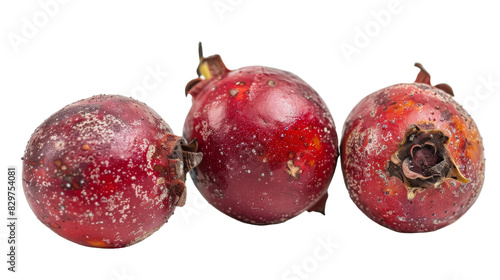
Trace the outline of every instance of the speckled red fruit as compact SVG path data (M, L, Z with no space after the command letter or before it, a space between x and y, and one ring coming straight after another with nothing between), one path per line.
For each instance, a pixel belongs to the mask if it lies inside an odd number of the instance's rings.
M204 161L190 173L198 189L208 202L222 212L240 221L255 224L270 224L283 222L307 210L323 212L327 196L327 189L334 173L338 153L335 126L327 107L318 94L307 84L294 74L281 70L260 66L246 67L231 71L226 69L218 55L202 59L198 70L206 79L199 78L190 82L187 87L187 91L193 98L193 103L184 125L184 138L189 139L198 139L199 149L204 155Z
M23 182L25 194L32 210L40 221L62 237L85 246L100 247L124 247L140 241L149 236L163 225L173 213L175 206L182 206L185 200L185 171L200 161L200 154L195 153L195 143L188 146L183 138L173 135L168 125L147 105L126 97L99 95L70 104L48 118L33 133L27 145L23 160Z
M485 165L482 140L476 125L468 113L453 100L453 92L447 84L430 85L430 77L420 64L416 64L421 70L415 83L394 85L375 92L360 101L352 111L345 122L341 147L342 168L346 185L352 199L359 208L372 220L390 229L401 232L425 232L437 230L452 223L461 217L475 202L483 185Z

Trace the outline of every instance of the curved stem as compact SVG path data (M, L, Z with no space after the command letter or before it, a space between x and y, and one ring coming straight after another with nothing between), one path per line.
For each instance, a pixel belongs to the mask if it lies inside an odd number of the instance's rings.
M203 53L202 42L199 42L198 47L198 53L200 62L200 64L202 60L203 62L204 56L203 58ZM201 75L200 69L198 66L197 69L196 69L198 77L202 76ZM186 96L187 94L187 89L186 91Z
M204 58L203 53L202 42L199 42L198 48L198 52L200 61L202 61Z
M425 69L422 64L417 62L413 65L420 69L420 71L416 78L415 83L424 83L430 85L431 85L430 79L430 75Z
M197 68L197 73L198 77L192 80L187 84L185 88L185 92L186 96L190 94L194 97L199 92L199 88L196 90L196 86L202 85L201 82L212 79L214 77L220 76L230 71L226 67L219 55L214 55L207 57L203 57L203 51L202 44L203 43L199 42L198 47L198 54L200 61Z
M200 61L197 70L198 77L202 76L208 80L215 76L221 75L229 71L226 67L219 55L214 55L207 57L203 57L203 51L202 44L203 43L199 42L198 49L198 53Z
M417 62L413 65L420 69L420 71L416 78L415 83L422 83L426 84L431 85L430 75L427 71L423 66L422 64ZM443 83L433 86L442 90L452 96L454 96L453 90L452 89L448 84Z

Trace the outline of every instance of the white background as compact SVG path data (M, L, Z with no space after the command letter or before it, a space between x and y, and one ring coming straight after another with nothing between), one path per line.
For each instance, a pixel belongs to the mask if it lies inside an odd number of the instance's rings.
M6 187L7 166L14 165L21 169L21 158L30 135L43 120L68 103L97 94L120 94L140 99L155 109L171 126L176 134L181 134L184 119L192 100L184 96L184 85L196 75L198 41L204 42L205 55L220 53L230 69L253 65L261 65L284 69L299 75L318 91L330 108L340 135L343 122L351 109L362 97L381 88L400 82L413 82L418 72L412 63L421 61L431 74L433 84L447 82L454 88L457 101L465 106L474 118L483 136L487 161L486 180L480 197L467 214L454 224L435 232L422 234L404 234L393 232L376 224L363 215L351 201L344 186L339 164L330 188L325 217L316 213L305 213L282 224L270 226L254 226L241 223L221 214L202 199L192 182L188 181L188 201L185 207L179 208L166 225L146 240L129 248L108 250L83 247L60 238L37 220L26 202L19 178L18 187L18 273L7 272L7 216L6 189L0 192L0 279L80 279L113 280L148 279L426 279L447 280L500 279L498 267L500 244L499 207L500 189L495 179L500 167L495 157L499 156L497 115L500 89L500 71L499 6L496 1L412 1L408 0L320 1L193 0L189 1L26 1L3 1L0 5L0 76L1 108L0 183ZM147 90L142 84L154 71L159 72Z

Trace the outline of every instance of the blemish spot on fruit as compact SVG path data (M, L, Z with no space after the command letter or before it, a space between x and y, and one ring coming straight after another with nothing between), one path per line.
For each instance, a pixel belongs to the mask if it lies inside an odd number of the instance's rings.
M293 162L293 160L288 160L286 164L287 169L285 170L288 174L296 179L299 179L302 172L302 171L299 166L295 166Z
M451 115L449 111L448 110L444 110L440 112L441 114L440 122L441 121L447 121L451 119Z
M63 141L58 141L55 143L55 147L60 150L64 149L65 145L65 142Z
M62 161L60 160L55 160L54 162L53 160L54 165L59 168L62 166Z
M61 227L60 225L54 222L50 223L48 223L48 226L51 228L56 229L60 229Z
M236 96L238 94L238 90L233 88L234 89L230 89L229 92L232 97Z
M81 146L81 149L84 151L89 151L90 150L90 146L87 144L85 144Z
M270 80L266 83L270 86L273 87L276 85L276 82L272 80Z

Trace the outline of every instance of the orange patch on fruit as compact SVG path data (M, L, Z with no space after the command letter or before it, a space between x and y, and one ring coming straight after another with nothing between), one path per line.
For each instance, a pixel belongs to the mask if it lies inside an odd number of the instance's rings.
M318 150L321 148L321 144L319 139L317 135L315 135L311 140L311 141L309 145L314 147L317 151Z
M102 248L109 247L109 246L106 242L98 240L90 240L86 241L90 246L94 247L98 247Z
M248 97L249 90L249 86L247 86L245 82L237 82L235 88L230 89L230 95L234 98L239 101Z
M387 187L383 189L382 188L382 192L386 195L392 196L396 194L395 190L393 188Z
M402 117L406 116L407 112L406 110L411 107L415 105L415 101L411 100L405 100L404 102L391 106L393 109L393 117Z

